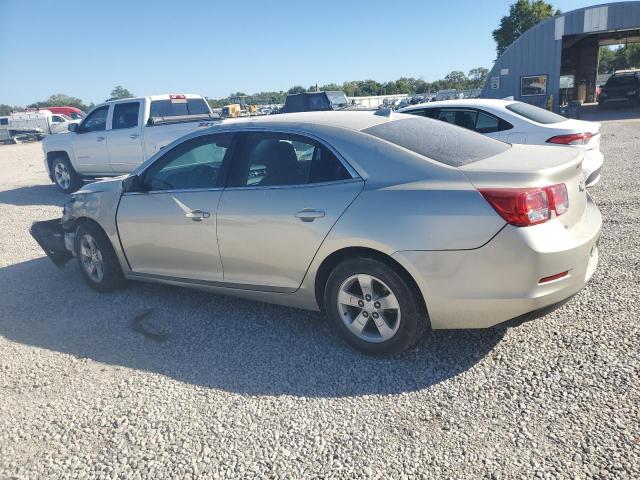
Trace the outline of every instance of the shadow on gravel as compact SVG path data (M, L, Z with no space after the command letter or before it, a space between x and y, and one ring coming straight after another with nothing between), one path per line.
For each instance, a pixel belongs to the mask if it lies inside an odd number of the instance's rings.
M434 332L428 335L413 350L395 358L371 358L358 353L344 344L331 330L321 314L171 287L137 284L117 293L98 295L83 284L74 261L63 270L56 269L46 257L0 268L0 335L12 341L123 367L156 373L199 386L252 395L287 395L313 397L335 397L408 392L428 388L468 370L489 353L505 334L503 330ZM140 333L141 325L146 330L160 333L164 337L162 343Z
M42 205L54 205L62 206L69 199L68 195L57 189L55 185L51 184L49 185L40 185L20 187L10 190L0 191L0 204L9 204L19 206Z

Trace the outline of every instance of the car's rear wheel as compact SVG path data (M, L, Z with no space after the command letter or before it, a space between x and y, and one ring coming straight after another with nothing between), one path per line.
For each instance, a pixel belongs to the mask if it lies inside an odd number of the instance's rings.
M337 330L353 346L369 354L391 355L401 352L415 343L423 334L427 325L426 313L419 292L397 269L386 263L372 258L356 258L344 261L335 267L328 279L325 290L325 306L329 317Z
M71 193L79 189L82 185L82 178L75 170L69 161L65 156L59 155L52 160L51 167L51 172L55 183L59 189L66 193Z
M76 232L75 240L76 256L85 282L96 291L105 292L121 288L125 283L125 278L114 250L106 234L96 225L87 222L79 226Z

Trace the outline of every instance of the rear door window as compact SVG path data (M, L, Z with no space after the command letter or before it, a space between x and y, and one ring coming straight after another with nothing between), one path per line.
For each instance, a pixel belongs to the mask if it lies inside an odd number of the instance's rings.
M232 163L228 187L265 187L309 184L336 181L350 179L351 176L345 167L331 151L316 141L303 136L277 132L271 133L247 133L241 142L242 146L238 155Z
M372 135L435 161L454 167L461 166L499 154L509 149L510 145L479 134L470 130L462 129L448 123L426 118L416 117L386 122L363 130L362 132Z
M114 105L114 109L112 123L112 129L123 129L135 127L138 125L138 121L140 106L140 102L130 102L126 103L121 103Z
M436 118L438 115L440 110L437 108L423 108L419 109L414 109L401 113L406 113L408 114L431 118Z

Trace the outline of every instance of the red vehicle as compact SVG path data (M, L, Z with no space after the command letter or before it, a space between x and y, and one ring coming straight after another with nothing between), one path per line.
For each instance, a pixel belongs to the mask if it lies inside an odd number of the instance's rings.
M84 118L86 114L81 110L77 108L68 106L64 106L60 107L47 107L42 109L48 110L54 114L60 114L65 115L73 119L80 119Z

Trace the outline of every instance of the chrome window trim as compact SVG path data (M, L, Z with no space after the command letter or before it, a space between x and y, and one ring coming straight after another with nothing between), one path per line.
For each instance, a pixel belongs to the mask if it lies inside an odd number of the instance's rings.
M122 194L122 196L139 195L159 194L163 194L172 193L170 194L179 193L207 192L221 191L225 189L222 187L214 187L210 188L204 188L182 189L159 190L140 192L126 192Z
M357 183L364 182L360 177L354 178L324 182L310 183L287 185L281 185L259 186L261 185L251 186L227 187L226 186L225 191L264 190L275 189L279 190L286 189L293 189L306 188L318 186L327 186L340 184Z

